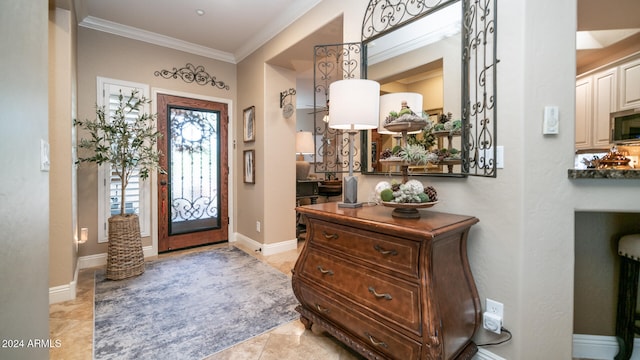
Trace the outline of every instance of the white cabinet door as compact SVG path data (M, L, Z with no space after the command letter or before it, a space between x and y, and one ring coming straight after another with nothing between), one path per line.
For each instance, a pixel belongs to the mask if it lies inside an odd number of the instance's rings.
M616 78L617 70L614 68L593 75L593 103L592 126L592 136L591 138L593 147L609 147L610 141L609 137L610 129L610 113L615 111L616 101Z
M620 66L620 79L619 110L625 110L640 107L640 59L636 59Z
M575 134L575 143L576 149L582 149L589 148L591 144L591 137L592 91L592 77L588 77L577 80L576 85L576 108L575 115L576 119Z

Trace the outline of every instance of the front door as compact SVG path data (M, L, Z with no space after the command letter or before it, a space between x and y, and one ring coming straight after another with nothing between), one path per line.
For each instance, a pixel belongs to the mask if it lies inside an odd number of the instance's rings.
M220 242L228 240L228 155L227 142L228 114L227 104L175 96L159 94L157 99L158 111L158 129L163 135L158 147L162 153L160 164L167 173L158 175L158 251L163 252L195 246Z

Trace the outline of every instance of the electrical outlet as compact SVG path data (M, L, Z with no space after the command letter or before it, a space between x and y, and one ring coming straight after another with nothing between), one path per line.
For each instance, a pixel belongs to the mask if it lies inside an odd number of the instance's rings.
M484 329L491 331L500 335L503 322L504 310L504 305L498 302L487 298L486 301L486 310L483 315L483 325Z
M261 225L260 221L257 221L256 224L256 231L259 232L261 231Z

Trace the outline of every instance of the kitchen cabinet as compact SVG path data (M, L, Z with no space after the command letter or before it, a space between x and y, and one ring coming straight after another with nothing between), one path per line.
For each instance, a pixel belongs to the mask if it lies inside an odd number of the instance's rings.
M577 149L602 148L608 148L610 144L609 136L610 122L609 116L611 112L616 111L617 69L611 68L578 80L576 84L576 133L575 137Z
M626 110L640 107L640 58L638 58L619 66L620 83L619 110Z
M586 77L577 80L576 87L576 106L575 115L576 119L575 130L575 145L577 149L582 149L589 148L591 144L592 102L592 77Z
M610 138L610 113L618 111L632 109L640 107L640 53L631 58L616 62L597 71L577 78L576 85L576 101L575 146L577 150L597 148L602 149L611 147Z
M419 219L396 218L391 216L392 209L377 205L358 208L339 208L335 202L297 207L296 211L305 217L308 228L307 240L293 270L292 287L300 304L296 309L301 315L301 320L309 329L314 323L368 359L426 360L457 359L471 359L478 347L470 340L479 327L481 307L467 257L467 238L470 227L479 221L476 217L428 211L423 211Z

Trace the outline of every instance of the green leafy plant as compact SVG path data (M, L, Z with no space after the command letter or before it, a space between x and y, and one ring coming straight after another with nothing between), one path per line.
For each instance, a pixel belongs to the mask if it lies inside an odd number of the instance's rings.
M96 163L97 165L110 164L121 181L120 207L120 215L125 215L125 202L123 198L130 179L136 169L138 170L140 179L147 179L153 169L163 171L159 166L160 152L156 150L156 144L162 134L156 130L155 123L157 115L151 115L143 111L145 105L151 103L148 98L138 96L138 91L133 90L130 96L126 97L120 92L118 99L118 105L113 114L109 114L104 106L96 106L96 119L83 121L75 120L73 124L88 132L88 136L79 140L78 148L90 150L90 156L78 156L77 163L85 162Z
M421 145L415 144L409 144L403 148L398 152L398 156L403 160L411 164L415 164L417 165L422 164L426 164L428 161L429 151Z

